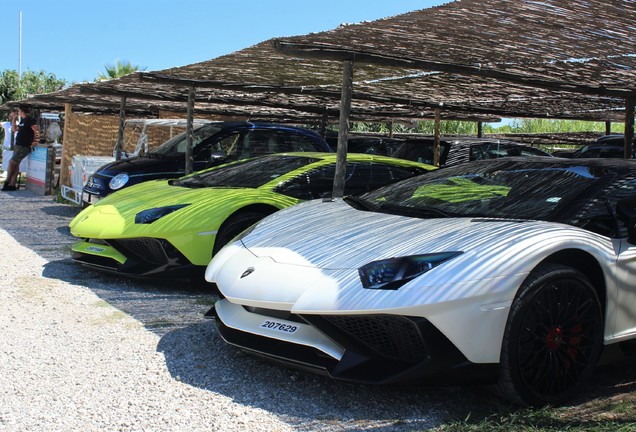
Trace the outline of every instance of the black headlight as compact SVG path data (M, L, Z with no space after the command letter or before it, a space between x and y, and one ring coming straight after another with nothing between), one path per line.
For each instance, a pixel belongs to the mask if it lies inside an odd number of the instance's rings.
M364 288L371 289L380 289L395 290L411 280L423 274L444 262L453 258L464 252L444 252L439 253L392 258L371 262L358 269L361 281Z
M173 212L191 204L182 204L180 205L175 205L145 210L139 213L135 217L135 224L149 224Z

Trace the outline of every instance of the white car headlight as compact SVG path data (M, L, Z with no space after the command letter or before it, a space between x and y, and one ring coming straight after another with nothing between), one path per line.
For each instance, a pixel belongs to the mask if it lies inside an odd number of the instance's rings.
M358 269L359 275L364 288L371 289L378 289L395 290L411 280L423 274L444 262L453 258L464 252L444 252L439 253L391 258L372 262L365 265Z
M109 187L113 190L117 190L123 187L127 183L129 179L129 175L126 173L120 173L115 176L111 179L109 183Z

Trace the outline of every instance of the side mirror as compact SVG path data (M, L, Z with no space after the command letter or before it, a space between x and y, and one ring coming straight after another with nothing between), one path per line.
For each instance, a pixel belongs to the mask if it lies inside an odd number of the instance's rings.
M227 152L220 150L222 151L220 151L215 150L210 153L210 157L209 161L213 164L217 164L226 160L227 158Z
M618 219L622 221L626 225L628 234L628 241L633 244L636 244L636 197L631 197L626 199L622 200L617 203L617 210L616 212Z

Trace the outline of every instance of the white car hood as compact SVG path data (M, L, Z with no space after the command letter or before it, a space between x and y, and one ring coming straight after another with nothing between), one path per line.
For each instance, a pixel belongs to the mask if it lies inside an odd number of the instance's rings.
M421 254L457 251L478 253L502 251L501 248L530 239L536 243L568 232L568 237L573 236L572 231L583 231L566 225L537 221L472 218L440 218L422 219L356 210L341 200L326 202L316 200L281 211L263 221L250 235L243 239L243 244L257 257L269 257L279 263L315 266L324 269L334 269L357 268L373 260Z
M400 309L403 314L421 313L419 306L479 298L478 304L487 309L508 307L516 289L535 266L552 253L567 248L590 249L590 233L568 225L538 221L450 218L420 219L356 210L341 200L331 202L311 201L278 212L264 219L238 243L229 244L212 260L206 272L206 279L217 284L224 296L234 303L258 307L299 311L384 311ZM358 269L368 263L386 258L442 252L464 252L395 290L363 289Z

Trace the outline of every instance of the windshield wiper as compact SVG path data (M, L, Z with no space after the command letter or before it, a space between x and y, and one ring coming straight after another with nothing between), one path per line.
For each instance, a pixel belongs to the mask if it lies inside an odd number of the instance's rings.
M378 211L378 206L373 204L373 203L364 199L354 196L347 196L342 199L353 207L359 210L372 211Z
M199 174L195 174L191 176L186 178L185 178L172 181L171 185L192 188L199 188L208 187L205 181Z

